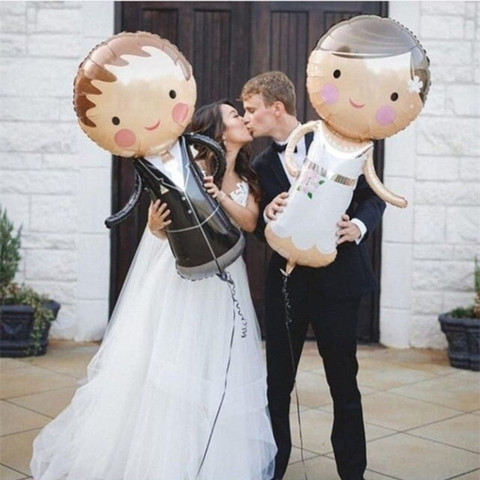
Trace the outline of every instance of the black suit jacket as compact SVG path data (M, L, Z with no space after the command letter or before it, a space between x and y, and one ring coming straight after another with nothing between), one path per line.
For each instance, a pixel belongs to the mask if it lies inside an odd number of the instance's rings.
M337 298L358 297L373 291L377 286L374 274L365 244L366 239L379 223L386 205L372 190L367 183L363 175L361 175L355 188L352 201L346 213L352 218L357 218L365 224L367 232L359 246L354 242L345 242L337 247L337 256L334 262L326 267L317 268L296 266L294 272L297 276L305 272L315 280L311 287L326 296ZM282 192L288 191L291 185L286 175L277 152L270 146L254 159L252 165L258 176L262 194L259 219L256 232L258 237L264 240L263 232L265 227L263 216L264 209L276 196ZM266 282L272 281L271 275L277 275L280 268L284 268L286 262L281 256L273 252L269 268L269 277ZM313 133L308 133L305 138L307 152L313 138Z

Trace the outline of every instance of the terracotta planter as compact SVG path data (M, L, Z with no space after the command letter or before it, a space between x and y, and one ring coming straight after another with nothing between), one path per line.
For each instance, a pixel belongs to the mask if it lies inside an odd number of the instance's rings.
M445 333L448 344L448 354L451 366L458 368L468 369L480 371L480 319L476 318L455 318L446 313L439 315L439 321L441 325L441 330Z
M33 311L32 307L24 305L0 305L0 357L25 357L31 355L33 345L31 337L34 321ZM45 355L48 343L48 336L51 324L47 322L41 336L40 347L34 355ZM53 312L55 319L60 308L60 304L51 300L44 305Z

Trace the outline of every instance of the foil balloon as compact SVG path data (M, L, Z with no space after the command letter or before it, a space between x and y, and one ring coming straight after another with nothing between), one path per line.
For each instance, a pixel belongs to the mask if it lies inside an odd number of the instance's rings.
M203 184L203 176L194 159L189 145L200 144L212 150L217 160L217 168L225 168L224 152L216 142L200 135L188 135L184 132L192 117L196 100L196 85L191 66L176 46L156 35L146 32L124 32L110 38L93 49L79 67L74 83L74 106L80 127L99 146L118 156L132 158L136 174L134 190L129 200L122 210L108 218L105 223L109 228L122 222L134 211L144 190L149 192L152 200L160 199L168 204L172 222L166 229L166 234L176 261L177 271L184 277L194 280L225 272L224 268L233 262L242 252L245 242L243 235L230 221L217 202L206 193ZM184 181L181 186L144 157L158 157L163 163L171 160L173 148L181 155Z
M393 205L404 208L408 205L405 199L387 190L375 173L373 162L373 140L386 138L407 127L421 113L430 85L429 61L425 51L413 34L399 23L391 19L374 16L358 16L334 26L321 37L309 58L307 70L307 88L310 100L321 119L301 125L293 132L286 149L286 167L296 179L289 192L288 204L267 226L265 236L271 247L287 259L287 273L297 264L318 267L326 266L336 259L337 223L350 204L359 176L363 174L370 187L380 198ZM310 130L315 134L301 170L295 166L293 154L296 143Z

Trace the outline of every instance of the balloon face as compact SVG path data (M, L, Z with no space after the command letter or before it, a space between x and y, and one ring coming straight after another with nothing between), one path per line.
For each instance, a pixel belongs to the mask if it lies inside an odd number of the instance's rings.
M355 139L379 139L388 137L407 127L418 115L422 109L429 84L428 60L425 53L412 34L402 26L390 19L371 16L360 16L332 28L320 41L310 56L307 69L307 88L311 102L317 112L332 129L347 137Z
M80 125L87 135L100 146L114 154L125 157L154 155L169 147L183 133L193 114L196 97L196 86L191 67L180 52L173 45L157 36L144 32L119 34L93 50L80 67L75 82L75 106Z

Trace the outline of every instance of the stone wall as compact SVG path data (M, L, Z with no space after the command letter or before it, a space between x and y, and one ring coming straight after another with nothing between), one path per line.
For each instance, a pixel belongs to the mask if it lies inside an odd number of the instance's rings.
M475 255L480 256L480 177L479 173L480 133L480 8L476 2L390 2L390 16L415 32L431 59L432 86L424 110L415 123L386 142L385 182L394 191L408 197L410 205L406 211L399 211L390 206L385 214L384 227L381 309L381 340L383 344L401 347L444 347L446 343L437 320L438 314L458 306L467 306L473 302L473 272Z
M23 227L21 268L18 281L26 283L60 302L62 306L59 317L52 330L53 335L81 340L101 338L108 318L109 245L109 235L102 222L110 211L110 156L90 141L78 127L72 104L72 85L79 63L94 46L113 34L113 2L0 2L0 202L16 225Z

